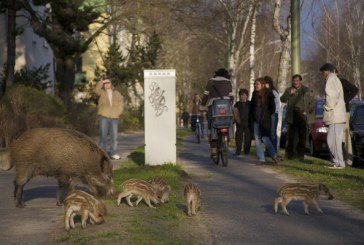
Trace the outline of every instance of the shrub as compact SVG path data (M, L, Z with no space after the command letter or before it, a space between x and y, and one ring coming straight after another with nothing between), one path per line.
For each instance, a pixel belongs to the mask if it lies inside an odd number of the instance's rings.
M73 103L69 111L68 116L68 120L74 129L84 133L90 136L96 136L98 131L97 130L97 111L96 107L89 104L83 103Z
M65 127L65 108L61 100L55 97L45 94L45 92L29 87L22 85L11 86L7 91L5 95L0 102L0 141L1 145L6 147L10 144L12 140L16 138L25 131L37 127Z
M125 110L121 116L121 129L124 130L138 130L143 128L144 124L144 119L142 115L141 109L132 109L128 108L130 109Z

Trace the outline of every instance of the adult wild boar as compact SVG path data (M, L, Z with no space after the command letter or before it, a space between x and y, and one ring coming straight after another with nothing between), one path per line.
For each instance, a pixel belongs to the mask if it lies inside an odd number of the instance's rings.
M78 179L89 186L90 192L99 196L107 194L113 194L112 165L106 152L101 149L91 138L79 132L74 130L55 128L37 128L26 132L10 145L8 154L9 170L15 165L16 175L14 182L15 188L14 193L15 203L17 207L25 207L22 198L24 185L33 177L38 175L47 176L52 176L57 178L59 187L56 195L57 205L62 205L62 197L66 188L70 188L70 183Z

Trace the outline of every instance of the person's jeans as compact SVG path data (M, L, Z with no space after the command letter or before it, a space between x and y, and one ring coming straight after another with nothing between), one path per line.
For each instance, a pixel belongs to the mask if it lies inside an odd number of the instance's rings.
M107 152L109 152L110 156L116 154L117 148L117 139L118 127L119 119L112 119L101 116L99 117L100 133L100 141L99 141L101 148L105 150ZM109 133L110 135L110 151L107 150L107 139Z
M272 159L276 159L276 152L273 147L273 145L269 137L265 136L261 136L260 128L260 124L255 122L254 123L254 133L256 148L257 158L258 156L259 161L261 161L265 162L265 155L262 147L262 143L264 143L266 147L267 151L269 155Z
M277 153L278 149L277 148L278 143L277 138L277 131L278 117L278 113L274 113L272 114L271 115L271 134L270 138L276 153Z

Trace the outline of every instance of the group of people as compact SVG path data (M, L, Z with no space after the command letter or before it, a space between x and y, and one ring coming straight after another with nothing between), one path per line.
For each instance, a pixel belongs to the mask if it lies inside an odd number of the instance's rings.
M233 108L236 125L236 150L235 155L246 154L250 153L251 142L254 137L257 157L260 162L265 162L267 155L275 162L279 161L278 154L278 140L277 135L278 115L281 102L287 104L286 114L287 132L286 159L303 159L306 148L306 144L310 115L314 110L314 101L310 89L302 84L302 75L296 74L292 76L292 85L280 96L275 88L272 78L268 76L257 78L254 83L254 89L250 102L248 89L239 89L239 100L234 104ZM346 152L348 156L352 155L351 142L348 125L349 116L349 101L357 94L358 89L345 79L338 77L338 69L333 65L328 63L319 68L326 82L323 122L328 126L327 143L331 154L332 168L345 168L342 144L344 142ZM109 78L96 83L95 92L99 97L98 108L100 131L100 146L107 151L106 141L109 133L111 140L111 145L108 152L113 160L121 159L117 152L117 135L119 118L123 111L124 104L122 95L113 87ZM195 128L196 119L200 118L203 133L203 126L204 112L201 108L207 106L208 134L212 158L216 157L217 151L216 139L211 137L212 127L212 107L213 101L221 98L230 100L232 105L234 100L229 71L221 67L208 82L202 100L199 95L195 94L189 105L189 113L193 132ZM263 151L263 143L267 150Z
M280 96L274 85L272 78L268 76L257 78L254 83L254 89L250 102L248 89L239 89L239 100L234 105L234 117L236 124L236 131L235 136L236 150L235 155L246 154L250 153L251 142L254 137L257 157L260 162L266 162L266 155L272 158L275 163L280 160L277 153L279 147L277 134L278 116L281 102L286 104L286 114L287 132L286 159L303 159L306 148L306 143L310 121L315 108L314 100L311 90L303 84L303 77L296 73L292 78L290 87ZM324 115L323 120L328 127L327 142L331 155L332 168L340 169L345 167L342 144L348 156L352 155L351 142L348 126L349 114L349 101L355 96L358 91L356 87L346 80L338 77L338 72L334 65L328 63L319 68L326 82L325 91ZM216 142L211 137L211 110L212 101L221 98L230 99L233 105L232 88L228 71L222 68L215 72L215 76L208 81L201 104L208 106L209 138L212 159L216 154ZM265 151L262 149L265 144Z

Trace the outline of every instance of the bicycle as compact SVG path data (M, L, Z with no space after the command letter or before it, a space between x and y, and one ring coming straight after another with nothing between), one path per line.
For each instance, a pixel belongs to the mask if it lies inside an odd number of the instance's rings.
M195 134L197 139L197 143L200 144L202 136L202 129L200 121L199 116L197 116L196 121L196 125Z
M220 158L224 167L228 166L228 143L230 139L229 136L230 132L229 131L233 121L232 107L229 99L225 99L214 100L213 105L212 114L212 126L213 138L216 138L217 142L217 153L216 157L211 158L215 164L219 164Z

